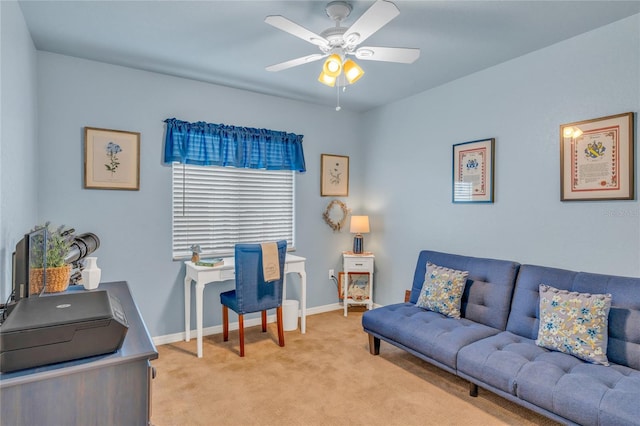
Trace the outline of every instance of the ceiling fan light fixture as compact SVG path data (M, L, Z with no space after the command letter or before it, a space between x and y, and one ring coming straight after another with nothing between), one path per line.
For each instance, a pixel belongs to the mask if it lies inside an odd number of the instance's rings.
M321 72L318 78L318 81L330 87L334 87L337 79L337 77L332 76L328 75L324 72Z
M326 29L318 34L280 15L270 15L265 18L265 22L270 25L318 47L321 53L306 56L290 60L267 67L267 71L280 71L318 60L324 59L321 72L317 78L319 82L336 90L338 98L336 110L340 110L339 97L340 89L345 90L347 86L356 82L364 75L364 71L351 57L360 60L368 60L411 64L420 56L420 49L414 48L388 47L360 47L358 46L400 14L400 10L389 0L377 0L348 27L341 25L352 11L352 6L349 1L341 0L330 0L326 7L327 16L336 24L332 27Z
M328 57L323 66L323 73L335 79L342 71L342 60L339 54L334 53Z
M344 74L349 83L352 84L359 80L364 74L364 72L360 66L354 61L348 58L343 64Z

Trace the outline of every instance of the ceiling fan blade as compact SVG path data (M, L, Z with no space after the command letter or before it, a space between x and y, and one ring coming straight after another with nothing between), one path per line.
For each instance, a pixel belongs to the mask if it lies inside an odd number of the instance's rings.
M317 53L283 62L266 67L266 70L269 71L275 72L283 70L290 68L319 60L329 55L321 54Z
M416 48L381 47L376 47L364 46L357 49L355 53L356 58L363 60L380 61L402 63L410 64L417 60L420 55L420 49Z
M344 36L347 46L354 46L362 42L397 16L399 15L400 11L393 3L383 0L378 0L361 16L351 26L345 33Z
M265 18L265 22L283 31L293 35L310 43L320 46L328 46L329 42L327 39L313 32L290 20L280 15L270 15Z

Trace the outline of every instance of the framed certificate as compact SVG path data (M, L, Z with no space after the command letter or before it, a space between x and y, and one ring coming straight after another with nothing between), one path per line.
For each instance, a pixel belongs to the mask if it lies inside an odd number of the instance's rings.
M631 200L634 196L633 112L560 125L560 157L561 201L590 200Z
M490 138L457 144L453 146L453 178L452 201L455 203L492 203L494 198L494 152L495 138Z

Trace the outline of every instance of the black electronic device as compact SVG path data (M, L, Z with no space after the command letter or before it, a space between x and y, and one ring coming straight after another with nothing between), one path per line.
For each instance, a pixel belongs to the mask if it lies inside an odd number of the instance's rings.
M123 310L117 298L109 296L108 291L101 290L88 292L74 292L21 299L6 320L0 327L0 371L4 373L34 367L114 352L121 348L128 329L127 321Z
M47 239L48 231L46 227L41 227L26 234L16 245L12 261L12 287L11 302L7 307L7 313L13 309L13 303L30 296L30 269L32 265L46 265ZM94 233L85 233L75 237L71 244L70 250L65 257L65 263L72 265L71 283L74 284L80 279L83 259L100 247L100 240ZM73 228L64 232L73 233Z
M35 264L46 265L47 229L41 228L24 235L24 236L16 245L12 260L12 299L15 303L21 299L29 297L30 264Z

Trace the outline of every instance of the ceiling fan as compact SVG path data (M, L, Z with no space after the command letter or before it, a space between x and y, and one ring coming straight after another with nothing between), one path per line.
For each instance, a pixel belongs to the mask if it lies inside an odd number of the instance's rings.
M358 64L348 57L353 56L357 59L411 64L420 56L420 49L414 48L362 46L359 45L401 13L396 5L389 1L383 0L378 0L348 28L341 26L342 21L348 17L352 10L351 4L345 1L332 1L326 5L326 13L335 22L335 26L327 29L317 34L294 22L280 15L270 15L265 18L266 23L317 46L321 52L283 62L266 67L266 71L280 71L328 57L318 79L321 83L334 87L337 81L339 87L354 83L365 73Z

